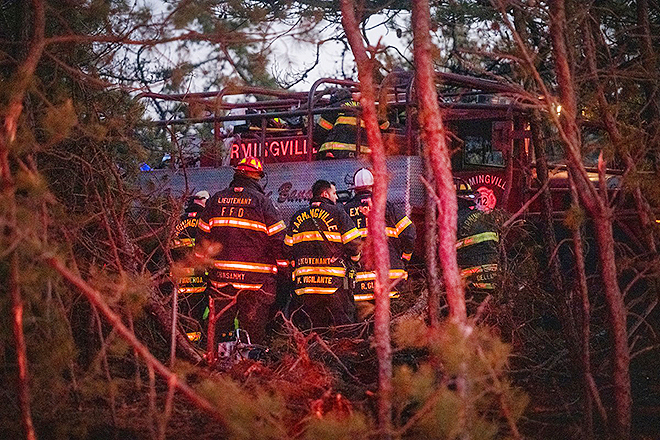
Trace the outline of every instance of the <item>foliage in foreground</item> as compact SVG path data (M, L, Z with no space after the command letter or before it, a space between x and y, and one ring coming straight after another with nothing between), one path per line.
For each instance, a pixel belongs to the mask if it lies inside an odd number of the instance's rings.
M374 405L376 359L367 344L338 341L327 346L317 338L282 339L278 344L278 357L265 362L242 361L229 372L221 373L178 360L174 370L222 414L222 421L215 420L176 395L170 418L160 409L166 406L167 384L159 379L150 380L148 368L134 358L130 349L114 332L95 319L89 320L88 334L81 345L67 328L68 317L58 308L50 310L49 332L44 332L42 319L30 315L27 328L33 391L32 409L38 432L43 438L94 438L101 432L126 433L137 438L149 438L160 432L170 435L219 436L232 439L330 439L367 438L375 434ZM472 439L503 438L509 430L508 423L517 420L528 401L505 377L510 349L484 327L462 329L447 323L434 332L419 320L401 322L395 331L399 362L395 372L395 429L400 438L452 439L457 437L457 414L465 410ZM8 387L0 404L0 432L8 438L21 436L20 420L15 417L14 387ZM2 332L2 344L5 348L1 373L4 383L15 383L10 332ZM150 328L150 319L143 315L135 324L137 331L158 352L164 353L163 341ZM456 383L457 376L465 377L467 392L463 395ZM67 289L62 284L54 284L55 289ZM94 316L84 304L77 304Z

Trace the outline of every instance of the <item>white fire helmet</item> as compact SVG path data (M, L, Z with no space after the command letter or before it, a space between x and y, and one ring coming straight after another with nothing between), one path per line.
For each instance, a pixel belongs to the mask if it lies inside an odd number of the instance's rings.
M210 195L208 191L202 190L203 191L199 191L194 195L194 199L202 199L206 200L210 198Z
M365 168L360 168L354 175L354 180L353 178L354 183L353 188L361 188L366 187L373 186L374 182L373 174L369 170Z

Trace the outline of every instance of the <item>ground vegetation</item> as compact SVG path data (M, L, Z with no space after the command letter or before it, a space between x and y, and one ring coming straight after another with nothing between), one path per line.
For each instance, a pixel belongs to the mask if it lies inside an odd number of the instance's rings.
M223 371L207 366L201 354L173 324L170 291L165 288L171 263L166 246L184 199L139 188L137 178L142 162L159 161L163 151L177 152L177 133L165 133L145 124L145 103L135 97L141 91L187 92L191 72L199 72L208 87L277 84L267 62L272 41L285 33L318 45L316 27L324 20L344 25L333 38L343 40L356 59L376 177L383 183L374 193L380 207L384 206L384 150L378 148L373 83L406 60L393 50L365 38L367 18L379 13L395 18L412 7L409 2L342 2L343 15L337 2L168 2L160 12L121 1L0 1L0 262L1 286L0 375L5 384L0 411L0 437L36 439L163 438L473 438L655 438L660 424L658 377L658 313L657 178L660 138L658 44L660 10L656 1L578 3L564 0L431 3L416 2L410 27L394 19L384 22L413 43L418 87L432 102L420 103L420 114L433 175L429 185L429 205L439 207L429 269L388 317L386 265L380 270L374 339L326 341L314 334L302 334L285 321L263 360L241 360ZM434 108L429 77L434 66L517 85L536 99L533 136L540 189L547 189L548 174L565 165L571 178L571 209L559 228L545 202L545 223L529 223L524 211L502 219L502 288L490 296L464 291L457 280L452 236L455 194L448 187L449 152L444 145L442 113ZM643 232L636 241L616 219L620 208L633 206ZM199 111L193 104L166 106L152 102L159 118L187 117ZM190 62L184 56L204 46L209 59ZM616 181L608 180L608 163L623 170ZM383 238L373 241L376 256L383 250ZM583 158L595 158L593 170ZM288 85L307 75L301 71Z

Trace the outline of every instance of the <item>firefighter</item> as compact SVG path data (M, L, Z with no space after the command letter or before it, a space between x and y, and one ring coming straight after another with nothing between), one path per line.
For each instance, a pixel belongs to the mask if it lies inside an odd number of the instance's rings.
M339 326L355 322L355 307L351 288L350 269L351 263L359 261L361 240L360 234L352 220L340 205L336 205L337 197L335 184L324 180L319 180L312 185L312 198L309 206L298 211L291 218L285 239L285 253L292 262L294 282L294 296L292 306L292 321L302 329Z
M386 205L385 219L389 253L390 269L389 278L393 284L390 290L390 298L398 298L401 292L405 291L405 285L408 275L404 264L410 261L412 254L416 237L416 231L415 226L400 206L388 201ZM354 175L354 197L345 203L344 208L356 225L363 239L367 239L368 231L367 222L369 212L372 206L372 189L374 182L373 174L367 168L361 168ZM357 273L354 295L359 317L366 318L373 310L375 271L374 261L366 253L361 260L359 269Z
M247 331L253 343L260 344L264 342L266 327L274 314L275 290L275 278L277 271L277 257L281 256L282 243L286 226L259 183L264 174L262 162L257 158L247 157L239 162L235 169L234 177L228 188L218 192L210 199L199 221L197 256L210 263L208 292L210 305L209 330L209 348L213 348L213 342L216 335L228 335L237 328Z
M480 201L479 193L468 189L457 191L458 201L457 249L457 261L461 271L461 276L468 291L490 293L495 289L498 272L499 250L499 234L495 219L490 211Z
M206 190L196 192L175 227L175 233L170 246L173 261L178 264L169 272L175 282L178 296L178 307L181 314L193 318L193 322L184 321L184 326L188 339L195 343L201 340L201 326L195 323L201 323L206 306L205 293L206 287L205 270L194 267L193 252L196 240L198 220L210 196Z
M359 154L367 154L371 151L367 142L364 122L358 117L360 94L356 93L351 94L350 90L343 88L332 93L330 104L339 108L339 112L324 113L317 123L315 131L315 142L319 143L317 159L339 159L356 157L358 140L360 145ZM381 129L386 129L389 125L388 121L381 123ZM357 120L360 119L360 136L358 136Z

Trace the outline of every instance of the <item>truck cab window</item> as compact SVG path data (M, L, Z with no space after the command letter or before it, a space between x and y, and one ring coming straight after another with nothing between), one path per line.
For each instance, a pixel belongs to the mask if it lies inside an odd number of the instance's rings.
M456 132L458 145L463 151L463 161L464 165L481 165L501 167L505 165L504 160L504 155L502 150L503 144L497 140L504 135L498 129L499 127L491 121L485 120L470 120L466 121L456 121L457 128Z

